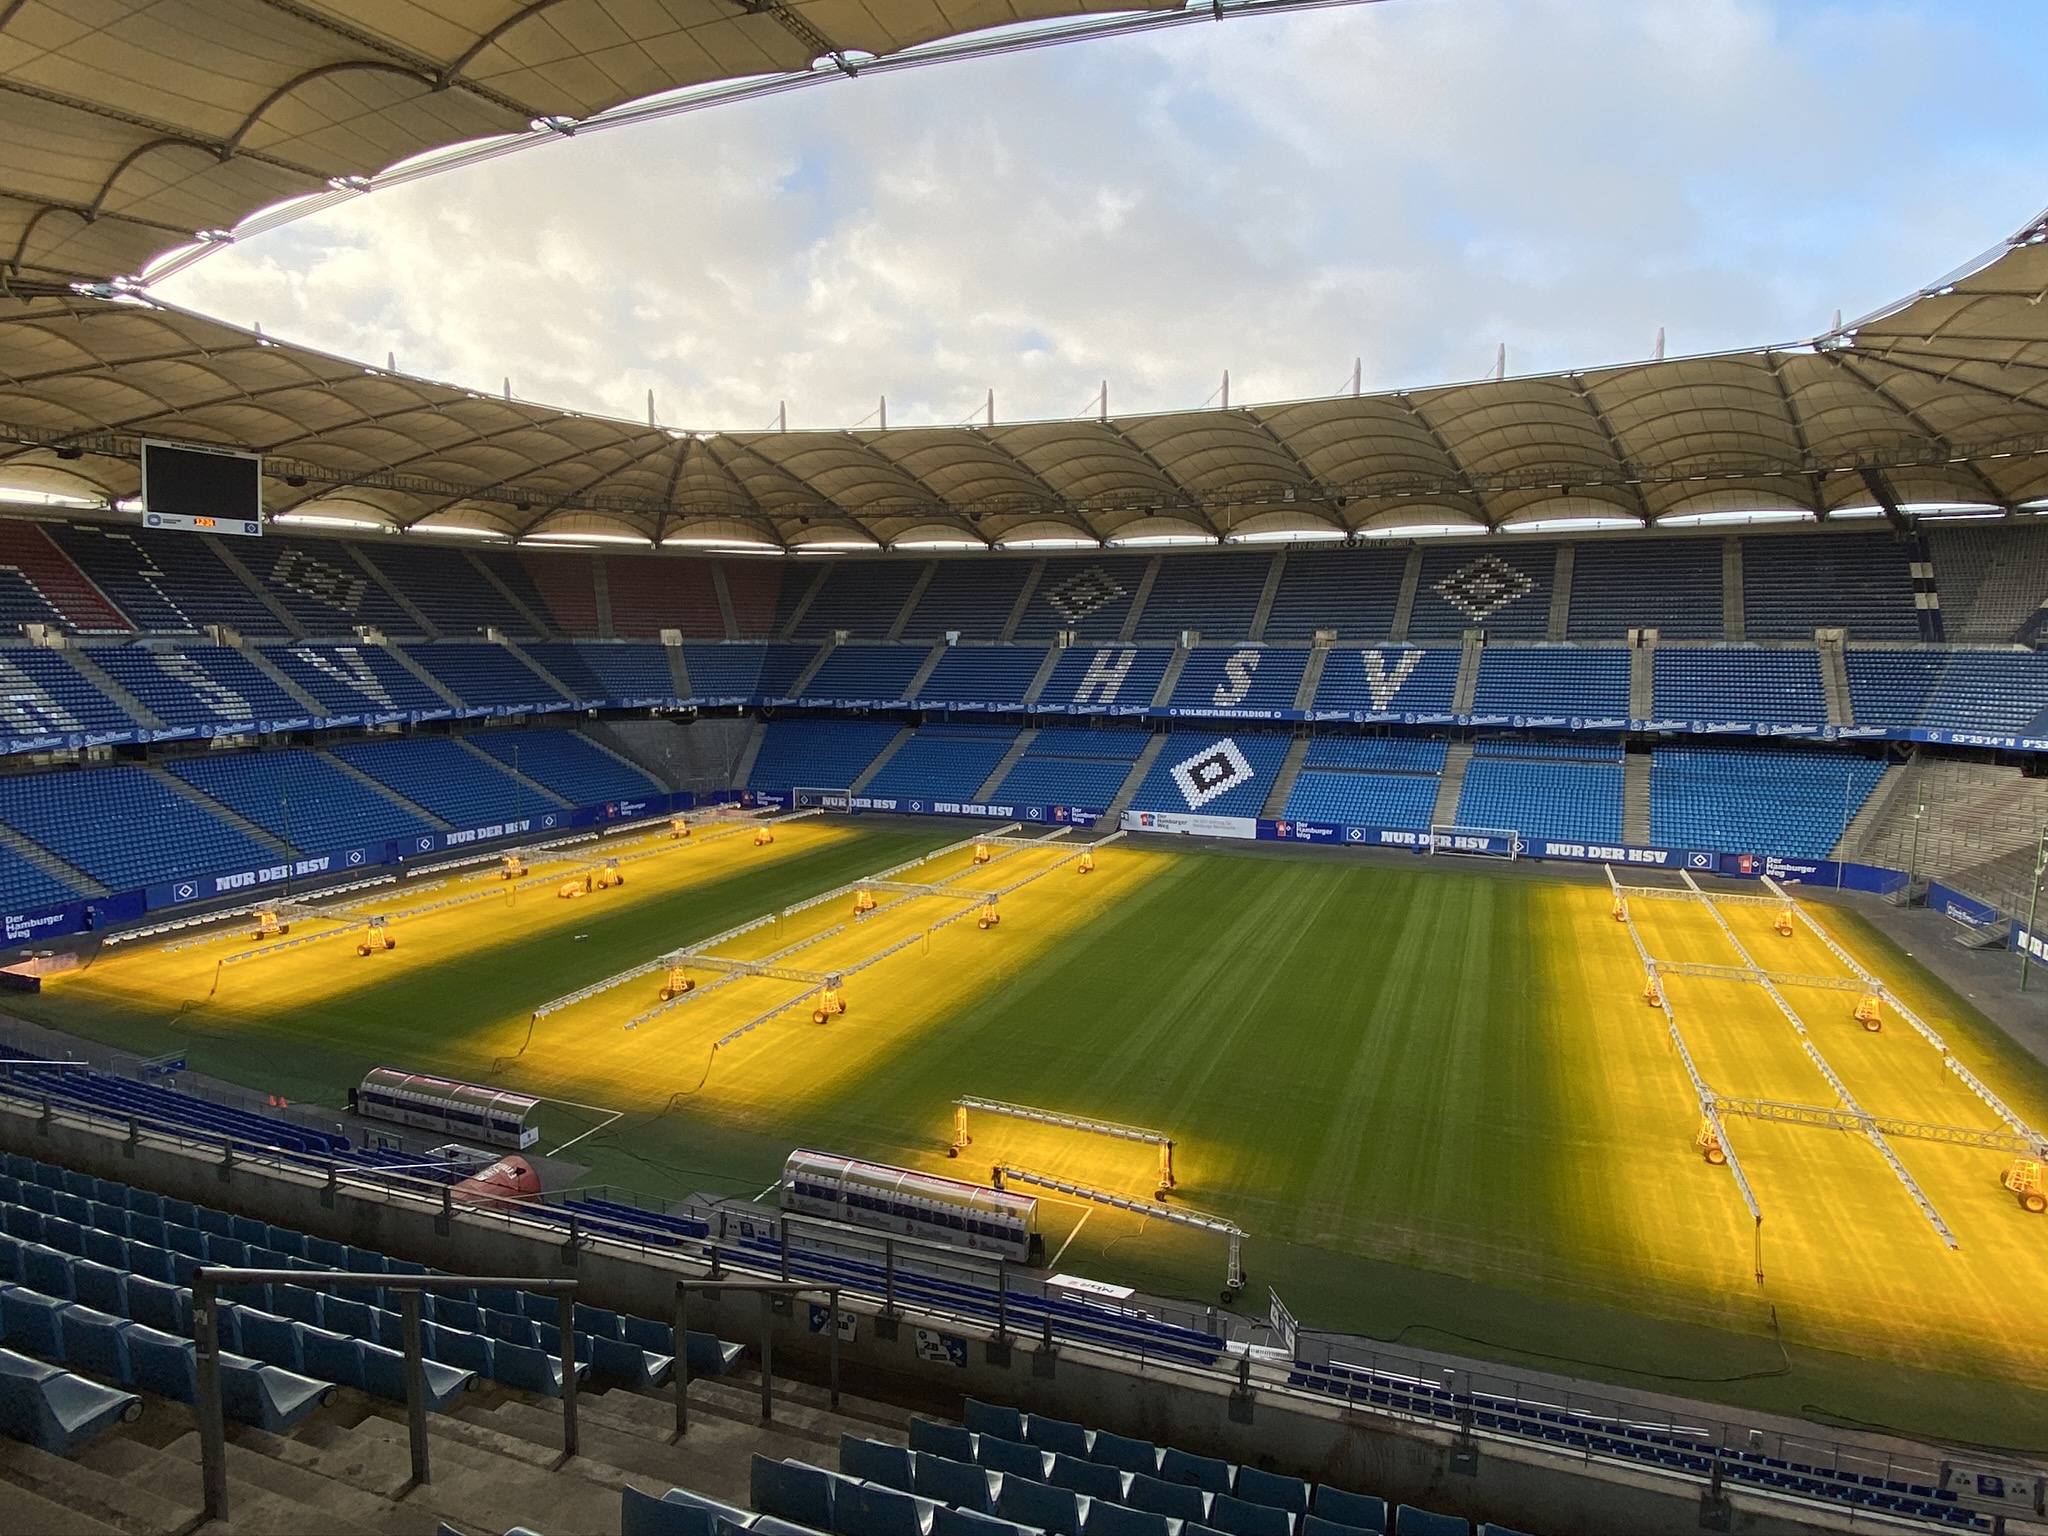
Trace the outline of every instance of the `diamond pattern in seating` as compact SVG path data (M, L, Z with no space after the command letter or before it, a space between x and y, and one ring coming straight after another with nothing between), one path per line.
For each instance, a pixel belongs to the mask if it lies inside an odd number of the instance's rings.
M1100 566L1092 564L1057 583L1047 594L1047 600L1056 612L1069 621L1077 622L1100 610L1125 594L1125 589Z
M1533 579L1497 556L1489 554L1479 557L1437 582L1434 589L1451 606L1475 621L1482 621L1532 591L1536 585Z

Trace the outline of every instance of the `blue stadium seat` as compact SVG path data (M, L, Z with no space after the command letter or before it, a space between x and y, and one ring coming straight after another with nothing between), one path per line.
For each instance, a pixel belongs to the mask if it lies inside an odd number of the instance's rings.
M873 798L918 799L928 802L974 802L980 788L1008 752L1017 735L1013 729L954 726L925 726L888 759L869 781L862 793Z
M1208 1523L1211 1496L1187 1484L1166 1482L1145 1473L1131 1473L1122 1501L1129 1507L1189 1522ZM1291 1536L1284 1528L1278 1536Z
M52 1455L67 1456L121 1422L131 1422L141 1415L142 1403L135 1395L98 1385L56 1366L33 1360L10 1349L0 1349L0 1434L33 1444Z
M1393 1536L1470 1536L1470 1522L1462 1517L1446 1515L1403 1504L1396 1507Z
M88 652L94 662L172 727L195 727L208 732L249 729L259 723L303 719L308 711L246 657L231 647L187 644L174 649L148 645L97 647Z
M1293 1536L1293 1520L1290 1511L1268 1504L1255 1503L1226 1494L1217 1494L1211 1499L1205 1522L1228 1536Z
M1656 653L1654 679L1655 709L1658 719L1823 726L1829 716L1817 653L1809 649L1768 650L1734 646L1691 649L1663 648Z
M1084 1536L1172 1536L1173 1528L1166 1516L1132 1509L1106 1499L1098 1499L1090 1504L1086 1517Z
M1910 547L1886 534L1804 533L1745 537L1742 542L1745 628L1750 637L1808 639L1817 627L1844 627L1853 639L1913 640L1919 636Z
M1182 1483L1220 1494L1228 1494L1232 1485L1232 1469L1229 1463L1219 1459L1194 1455L1173 1447L1162 1450L1158 1475L1165 1481Z
M323 850L361 842L414 835L431 830L429 823L347 774L316 752L293 749L253 753L220 754L169 763L169 770L242 816L302 850Z
M1290 549L1263 637L1270 641L1308 641L1320 630L1333 630L1342 641L1382 639L1390 635L1406 563L1405 552L1388 550L1308 550Z
M926 647L877 644L852 644L836 647L803 688L809 700L835 702L845 707L892 704L904 700L910 682L923 665L928 652Z
M671 1489L658 1498L627 1485L621 1489L622 1500L620 1536L722 1536L722 1527L746 1530L755 1519L754 1513L679 1489Z
M1083 1425L1032 1413L1026 1420L1026 1441L1041 1450L1086 1460L1089 1456L1090 1438Z
M1455 639L1471 628L1482 627L1492 638L1543 639L1548 633L1551 592L1556 560L1556 546L1516 542L1504 549L1489 539L1486 548L1478 549L1454 540L1425 550L1408 633L1416 638Z
M1015 708L1023 706L1027 690L1043 664L1046 653L1042 647L983 644L950 647L918 690L919 703L929 706L976 706L986 708Z
M1621 838L1624 769L1617 750L1607 762L1475 756L1467 767L1455 817L1460 826L1510 828L1538 837L1617 843Z
M951 630L973 639L993 640L999 638L1032 567L1028 561L969 558L938 559L929 581L903 631L906 639L935 641Z
M62 552L141 630L161 634L194 634L208 624L226 624L249 636L281 635L284 627L276 617L224 564L204 540L179 532L155 532L97 523L42 524Z
M832 1530L839 1536L927 1536L932 1504L916 1496L877 1484L843 1481L834 1488Z
M530 644L526 652L549 673L578 688L588 699L609 701L615 705L655 705L675 702L678 692L665 645L638 640L585 641Z
M1159 1473L1159 1449L1153 1443L1097 1429L1089 1448L1090 1459L1133 1473L1155 1476Z
M793 787L847 788L897 733L896 725L865 721L777 720L768 723L747 784L750 789L786 791Z
M1132 800L1133 810L1252 818L1259 814L1290 744L1285 737L1237 733L1177 731L1168 736L1156 761ZM1212 786L1235 779L1233 786L1212 794ZM1233 745L1243 764L1234 757L1226 743ZM1250 777L1240 777L1245 766L1251 770Z
M1150 559L1144 556L1106 554L1050 559L1021 616L1015 636L1020 640L1051 641L1060 631L1073 631L1087 642L1118 639Z
M568 730L531 729L518 731L482 732L466 737L468 743L554 792L572 805L581 806L644 798L663 792L663 787L644 771L606 751L579 733Z
M736 642L704 645L684 645L683 651L695 698L704 701L738 702L752 698L760 692L760 679L768 647L757 643Z
M1049 1536L1081 1536L1081 1500L1072 1490L1020 1477L1006 1476L1000 1487L996 1509L998 1516L1020 1525L1047 1532Z
M1233 1491L1236 1498L1245 1502L1272 1507L1298 1514L1307 1512L1309 1487L1302 1479L1241 1465L1236 1476Z
M923 571L919 562L897 559L835 561L824 573L824 586L807 602L792 637L822 639L841 629L858 639L880 640L887 637ZM776 623L777 633L785 632L795 609L810 594L811 582L800 579L783 584Z
M450 739L422 736L393 741L339 745L333 749L339 758L455 827L472 827L535 814L552 807L541 803L533 790L517 782L509 774Z
M1123 1474L1113 1467L1095 1464L1075 1455L1054 1454L1047 1478L1051 1484L1099 1501L1116 1501L1123 1497Z
M1142 713L1150 707L1174 653L1169 647L1113 644L1079 645L1063 651L1037 700L1037 707L1046 711L1104 715Z
M331 717L395 718L409 716L439 717L453 713L452 707L380 645L306 642L264 650L265 657L291 680L326 707Z
M1348 710L1374 714L1448 714L1454 700L1461 653L1456 649L1428 649L1392 644L1359 649L1337 648L1328 654L1312 705L1315 710Z
M912 1491L915 1478L912 1452L907 1448L848 1434L842 1433L839 1444L839 1470L848 1477L879 1483L906 1492Z
M114 890L138 888L186 874L260 866L276 858L276 851L197 807L139 767L117 766L57 772L0 780L0 819Z
M969 1462L976 1460L976 1440L974 1434L966 1429L913 1415L909 1424L909 1443L912 1451L927 1453L956 1461Z
M1170 555L1163 558L1137 628L1139 638L1172 639L1187 630L1195 630L1211 641L1236 640L1248 635L1274 560L1272 552L1223 552Z
M1489 647L1483 651L1472 711L1475 715L1505 714L1516 716L1629 718L1631 656L1627 650L1545 646L1511 649Z
M1045 1481L1049 1474L1048 1453L1035 1446L1019 1440L1012 1440L988 1431L982 1431L976 1448L978 1464L1011 1477L1019 1477L1037 1481Z
M1656 628L1666 640L1713 640L1723 637L1722 541L1718 536L1652 540L1621 538L1580 542L1575 548L1568 633L1571 639L1624 639L1630 629Z
M242 555L243 565L310 635L347 636L366 624L393 636L418 633L418 623L354 557L352 545L339 541L278 537L272 529L256 548Z
M832 1531L835 1496L842 1482L823 1470L793 1461L778 1461L756 1453L750 1459L750 1504L761 1513L821 1531Z
M990 1474L980 1466L928 1453L918 1453L915 1458L912 1492L952 1507L980 1514L989 1514L994 1506Z
M1327 1484L1320 1484L1316 1487L1312 1513L1326 1520L1357 1529L1380 1531L1384 1529L1386 1517L1386 1502L1381 1498L1342 1490Z
M1190 652L1168 702L1171 707L1262 714L1293 709L1309 653L1306 649L1256 646L1220 647L1205 645Z
M487 642L443 642L432 644L412 644L404 647L406 655L469 706L505 709L562 707L571 702L508 648Z
M468 558L474 552L411 540L379 543L369 554L377 570L444 635L474 635L492 626L519 638L533 635L533 625ZM403 629L417 631L417 624L406 624Z
M1653 844L1667 847L1762 853L1797 858L1826 858L1884 773L1881 762L1810 749L1748 749L1735 747L1654 749L1651 772L1651 828Z

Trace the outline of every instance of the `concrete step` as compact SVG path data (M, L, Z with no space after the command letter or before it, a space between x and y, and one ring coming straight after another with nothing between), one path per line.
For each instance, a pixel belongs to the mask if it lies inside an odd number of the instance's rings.
M196 1449L189 1460L147 1446L136 1440L117 1437L99 1442L85 1453L82 1463L137 1490L146 1491L189 1505L194 1514L203 1506L200 1467ZM228 1533L320 1532L324 1536L376 1536L370 1529L242 1480L231 1467L228 1482L229 1520L207 1526L209 1536Z
M620 1488L628 1484L658 1495L670 1485L650 1477L623 1475L605 1465L580 1458L561 1465L559 1443L551 1449L443 1413L429 1419L432 1482L411 1492L407 1501L470 1527L501 1531L519 1523L555 1536L615 1536L620 1527ZM401 1455L407 1454L407 1426L372 1416L356 1427L361 1433L390 1440Z
M104 1522L75 1508L53 1501L0 1477L0 1529L35 1536L122 1536L122 1527Z
M228 1426L227 1456L230 1477L319 1511L360 1529L396 1536L433 1536L435 1518L431 1513L393 1502L391 1498L302 1466L275 1453L288 1442L284 1437L238 1425ZM196 1431L165 1448L165 1454L189 1460L196 1465L201 1455Z
M163 1488L152 1489L103 1468L59 1457L23 1443L0 1439L0 1485L55 1504L91 1522L90 1529L111 1529L137 1536L155 1536L180 1530L198 1517L201 1502L195 1495L189 1504L179 1503ZM45 1528L36 1523L5 1520L0 1527L10 1531L37 1532Z
M394 1444L388 1437L364 1435L355 1428L317 1416L298 1425L292 1436L266 1448L279 1461L387 1500L399 1498L411 1481L409 1455L404 1442Z

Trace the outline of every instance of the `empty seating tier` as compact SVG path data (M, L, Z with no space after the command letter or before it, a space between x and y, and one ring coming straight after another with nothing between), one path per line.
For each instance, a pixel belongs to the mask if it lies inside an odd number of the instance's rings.
M1014 730L940 726L922 728L879 768L863 792L874 797L950 802L975 801L979 790L1007 754L1017 734Z

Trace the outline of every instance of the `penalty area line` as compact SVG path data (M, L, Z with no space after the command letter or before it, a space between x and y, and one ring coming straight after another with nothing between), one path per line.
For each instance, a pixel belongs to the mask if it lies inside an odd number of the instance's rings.
M1082 1216L1054 1256L1049 1262L1047 1268L1056 1270L1065 1253L1075 1240L1094 1212L1094 1207L1083 1208Z

